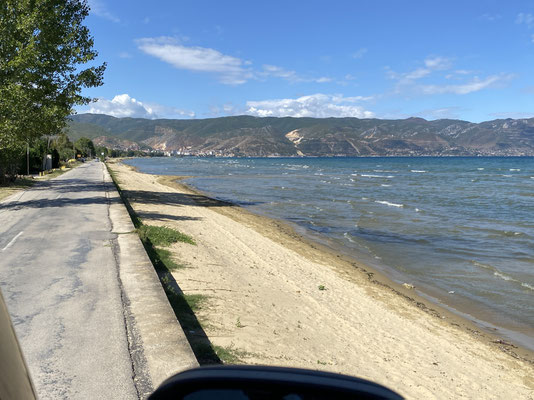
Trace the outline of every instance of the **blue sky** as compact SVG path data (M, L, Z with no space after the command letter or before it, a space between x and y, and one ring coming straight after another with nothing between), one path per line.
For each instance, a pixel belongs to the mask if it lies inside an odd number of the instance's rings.
M84 94L99 99L95 103L78 108L78 112L103 113L119 117L174 118L205 118L230 115L388 118L422 117L427 119L452 118L477 122L499 118L534 118L534 1L313 1L156 1L88 0L92 11L85 22L92 32L99 55L98 62L108 62L103 86L86 90Z

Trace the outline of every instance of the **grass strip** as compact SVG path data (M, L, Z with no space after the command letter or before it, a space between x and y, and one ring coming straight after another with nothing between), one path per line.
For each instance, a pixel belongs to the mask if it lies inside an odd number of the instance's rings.
M217 355L224 364L238 364L242 363L242 358L248 355L247 351L243 351L236 348L232 345L226 347L214 345L214 349Z
M173 243L180 242L188 243L193 245L197 245L196 244L192 237L176 230L165 226L156 226L140 224L142 225L137 229L141 240L147 240L151 242L153 246L168 246Z

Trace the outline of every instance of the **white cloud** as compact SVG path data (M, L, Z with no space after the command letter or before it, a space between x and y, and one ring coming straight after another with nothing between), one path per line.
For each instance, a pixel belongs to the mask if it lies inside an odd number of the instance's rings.
M96 114L105 114L120 118L127 117L143 118L154 119L160 117L174 118L185 117L195 117L195 113L157 104L149 104L141 102L131 97L127 94L121 94L115 96L111 101L100 97L96 102L91 104L90 109L85 112Z
M130 53L123 51L124 52L120 52L119 55L120 58L132 58L132 55Z
M298 75L296 71L274 65L264 64L261 70L256 70L251 67L251 61L223 54L215 49L183 45L183 40L170 37L158 37L156 38L143 38L135 40L138 48L144 52L174 66L175 68L198 72L210 73L216 76L221 83L235 85L243 84L252 79L262 79L273 77L284 79L291 83L309 82L322 83L332 82L332 78L323 76L318 78Z
M513 78L514 74L504 74L492 75L482 79L477 76L471 76L477 71L473 71L458 69L450 72L453 65L451 59L442 57L429 57L424 60L424 66L405 73L396 73L386 66L386 72L389 78L397 81L395 88L393 93L400 94L410 93L430 95L441 94L454 94L463 95L479 91L497 85ZM449 72L437 78L454 79L460 83L455 84L424 84L419 81L423 78L436 77L436 72L446 71Z
M516 24L523 24L527 25L528 29L534 26L534 15L533 15L529 13L519 13L516 18Z
M400 85L409 85L414 83L415 81L428 76L432 73L436 71L440 71L449 69L452 67L452 63L449 58L441 57L429 57L424 60L424 67L420 67L415 69L415 70L403 73L399 73L395 72L388 68L386 68L387 75L391 79L398 80Z
M291 116L292 117L313 117L317 118L338 117L346 117L369 118L373 117L374 113L354 104L355 102L369 100L370 97L345 97L339 95L315 94L292 99L278 99L258 101L248 101L246 104L247 107L246 114L262 117L272 116L277 117Z
M451 60L447 58L441 57L428 57L430 58L426 58L424 62L426 67L432 70L443 70L450 69L452 65Z
M443 94L450 93L463 95L479 91L486 88L491 87L498 83L512 79L514 75L504 75L492 75L482 80L477 77L475 77L469 82L463 84L451 85L422 85L418 88L425 94Z
M264 77L271 76L278 77L294 82L299 81L300 79L295 71L291 70L287 70L283 68L278 66L266 64L262 66L263 71L258 74L261 76L266 76Z
M100 0L88 0L88 4L90 9L90 13L95 15L109 20L116 23L120 22L120 19L115 16L111 13L109 11L104 3Z
M332 81L332 78L326 77L313 78L305 77L299 75L293 70L288 70L278 66L266 64L264 64L261 71L256 74L259 77L276 77L284 79L292 83L304 82L327 83Z
M361 48L352 54L352 58L357 59L361 59L368 51L368 49L366 48Z
M210 48L196 47L190 47L180 44L176 39L167 37L159 37L157 38L143 38L136 41L139 48L144 52L172 65L176 68L199 72L203 72L212 73L218 76L220 82L233 85L242 84L253 77L252 72L243 66L247 64L242 60L233 56L225 55L216 50Z

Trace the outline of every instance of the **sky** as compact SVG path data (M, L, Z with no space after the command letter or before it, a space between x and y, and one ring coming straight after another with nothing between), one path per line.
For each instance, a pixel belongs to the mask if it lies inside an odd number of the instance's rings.
M94 37L94 47L100 53L95 64L107 63L103 86L83 90L83 94L97 99L94 103L76 108L78 113L90 112L122 117L167 118L209 118L233 115L313 117L347 117L397 119L420 117L430 120L449 118L478 122L502 118L534 118L534 1L348 1L328 0L243 1L165 0L158 1L88 0L91 11L85 22Z

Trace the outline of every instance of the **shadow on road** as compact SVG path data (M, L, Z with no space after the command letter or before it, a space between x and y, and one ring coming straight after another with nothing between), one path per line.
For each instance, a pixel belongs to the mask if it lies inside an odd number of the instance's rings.
M28 208L42 208L61 207L85 205L96 204L109 204L115 202L120 202L120 199L112 200L114 199L109 199L104 195L100 196L81 198L69 198L47 199L40 199L25 201L21 201L5 204L0 204L0 210L4 210Z

